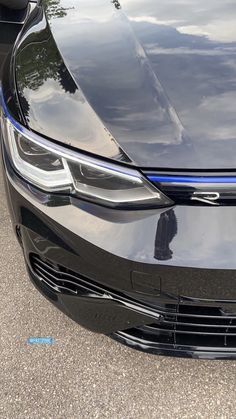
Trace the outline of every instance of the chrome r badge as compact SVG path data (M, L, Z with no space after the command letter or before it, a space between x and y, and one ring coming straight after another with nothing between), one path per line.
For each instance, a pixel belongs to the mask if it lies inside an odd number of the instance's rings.
M220 204L217 202L220 198L220 193L218 192L194 192L191 198L191 200L199 201L205 203L212 205L218 206Z

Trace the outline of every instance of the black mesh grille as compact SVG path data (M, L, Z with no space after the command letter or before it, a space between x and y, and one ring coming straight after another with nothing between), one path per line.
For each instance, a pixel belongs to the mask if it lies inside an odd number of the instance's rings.
M235 314L225 314L220 308L189 305L180 305L173 306L175 313L162 312L161 321L126 331L125 333L146 343L153 344L167 344L173 347L188 346L200 348L236 348L236 302L235 305Z

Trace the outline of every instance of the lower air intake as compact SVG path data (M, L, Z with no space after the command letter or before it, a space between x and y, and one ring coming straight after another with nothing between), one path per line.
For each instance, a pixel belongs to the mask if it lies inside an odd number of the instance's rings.
M30 260L31 264L31 268L38 278L50 288L54 291L60 293L64 293L73 295L77 295L79 291L79 283L80 277L76 274L71 272L65 268L62 267L47 260L42 260L39 256L35 255L31 255Z
M206 350L211 351L215 350L230 351L236 349L236 302L235 305L235 314L227 314L217 307L212 307L188 305L178 305L172 306L173 312L162 312L161 320L162 321L131 329L124 332L120 332L123 337L130 338L138 342L151 347L159 346L159 348L163 347L171 349L192 348L203 351ZM232 302L230 305L232 310Z

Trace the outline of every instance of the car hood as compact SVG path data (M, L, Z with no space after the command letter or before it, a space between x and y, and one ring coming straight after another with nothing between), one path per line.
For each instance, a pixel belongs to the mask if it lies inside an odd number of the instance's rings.
M20 101L29 128L55 140L103 157L128 162L145 168L200 169L232 169L236 167L236 119L235 115L236 89L236 6L235 0L208 0L168 0L89 0L61 0L53 7L48 6L49 2L44 1L44 13L39 7L29 19L18 42L16 58L16 78Z

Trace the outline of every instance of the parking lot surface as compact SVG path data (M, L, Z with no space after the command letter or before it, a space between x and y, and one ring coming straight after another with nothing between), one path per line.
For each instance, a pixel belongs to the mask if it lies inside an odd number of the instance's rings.
M236 417L236 362L228 361L204 361L167 358L149 355L132 350L122 346L105 336L93 334L80 327L47 302L34 288L28 279L20 249L13 234L4 195L3 179L1 174L0 179L0 355L0 418L51 418L55 419L92 418L230 418ZM54 340L53 345L29 345L26 340L30 336L51 336ZM6 45L0 45L0 58L6 55L8 49Z

